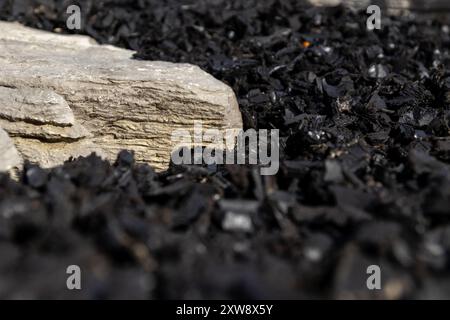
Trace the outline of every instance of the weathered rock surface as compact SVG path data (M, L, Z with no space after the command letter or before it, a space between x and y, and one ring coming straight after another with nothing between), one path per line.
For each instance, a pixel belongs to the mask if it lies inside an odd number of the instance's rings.
M59 126L70 126L74 124L75 119L72 111L63 97L50 90L45 90L27 87L18 89L5 87L0 87L0 117L13 121L19 121L32 122L40 124L53 124Z
M232 89L195 66L162 62L132 60L133 51L98 45L90 37L60 35L31 29L14 23L0 22L0 124L9 134L19 152L24 158L47 167L57 165L72 156L86 155L93 151L113 161L121 149L134 150L138 161L148 162L158 169L167 168L174 145L170 139L173 130L182 128L192 131L194 121L203 121L203 129L242 129L242 118Z
M0 171L8 171L13 168L21 165L22 160L12 141L6 132L0 127Z

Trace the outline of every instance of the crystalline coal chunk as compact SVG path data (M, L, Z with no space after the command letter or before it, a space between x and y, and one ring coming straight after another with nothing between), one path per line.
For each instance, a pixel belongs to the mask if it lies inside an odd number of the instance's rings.
M125 167L129 167L133 165L134 163L134 156L133 152L132 152L124 150L119 153L116 163L118 166Z
M387 68L384 65L380 64L374 64L376 65L371 65L368 70L369 77L374 78L384 78L388 76L389 72Z

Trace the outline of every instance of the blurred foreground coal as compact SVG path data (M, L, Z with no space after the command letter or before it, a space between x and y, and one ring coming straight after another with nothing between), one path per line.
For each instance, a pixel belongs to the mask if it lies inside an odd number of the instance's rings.
M3 175L0 182L0 297L177 298L450 298L450 118L449 25L416 16L384 17L381 30L372 32L365 29L366 13L349 11L341 7L326 9L306 9L295 0L245 1L150 1L80 1L85 15L83 32L104 43L112 43L137 50L136 58L194 63L231 85L238 96L246 128L280 128L282 164L278 175L262 177L252 166L186 167L174 166L166 172L156 173L146 165L134 165L129 153L122 153L114 167L94 156L69 162L62 167L46 171L27 165L22 181L16 183ZM43 29L64 32L67 1L0 1L0 18L19 21ZM70 292L65 287L65 267L78 263L87 277L82 292ZM367 266L380 265L382 276L382 290L369 291L366 286Z
M157 174L148 165L134 165L131 153L123 152L114 167L94 155L69 162L60 168L46 170L30 165L26 166L21 182L16 182L3 175L0 180L0 298L216 298L425 298L448 297L450 286L448 275L450 244L449 208L450 204L450 173L446 164L419 150L411 150L400 174L402 182L388 188L374 181L372 186L358 186L344 181L358 178L338 163L328 161L324 167L311 161L304 161L302 165L289 163L295 170L286 166L278 176L262 178L255 170L241 166L228 166L216 168L174 166L166 172ZM66 267L79 264L83 272L83 291L66 290ZM367 267L373 264L380 265L382 272L383 291L368 291L366 287Z

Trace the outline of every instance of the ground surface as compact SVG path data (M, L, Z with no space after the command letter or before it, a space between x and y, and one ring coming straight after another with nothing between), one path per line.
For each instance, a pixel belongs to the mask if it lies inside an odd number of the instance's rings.
M138 50L135 58L195 63L233 87L238 96L246 128L280 128L282 165L277 176L260 177L256 168L245 166L201 167L174 167L159 175L146 165L134 165L130 154L123 152L114 166L93 157L73 161L47 172L28 165L19 184L2 175L0 183L0 297L143 298L450 298L450 118L449 27L434 20L420 21L418 17L384 18L381 31L370 32L365 29L366 13L352 13L341 8L304 10L295 0L243 1L198 1L193 6L177 1L80 1L85 15L83 32L101 41ZM19 21L42 29L65 32L65 9L70 1L4 1L0 2L0 19ZM77 263L83 270L83 291L71 292L65 289L65 267ZM379 264L382 274L382 291L369 291L366 286L367 266Z

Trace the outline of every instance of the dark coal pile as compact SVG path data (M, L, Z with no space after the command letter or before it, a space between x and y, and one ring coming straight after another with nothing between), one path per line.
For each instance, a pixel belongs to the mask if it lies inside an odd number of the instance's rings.
M82 32L101 41L137 50L136 58L195 63L232 87L238 96L246 128L281 130L281 166L278 175L262 177L253 166L172 166L167 172L155 173L149 166L134 164L131 153L122 152L113 166L93 156L70 161L60 168L45 171L27 164L21 181L17 183L3 175L0 179L0 298L250 298L450 298L450 113L449 28L446 21L422 20L420 16L384 17L381 30L366 31L367 14L338 7L328 9L306 8L298 0L236 1L139 1L78 1L84 13ZM73 1L5 1L0 1L0 19L18 21L34 27L65 33L66 8ZM68 291L65 286L67 265L78 264L83 270L83 291ZM366 286L368 265L379 265L382 273L382 290L369 291Z

